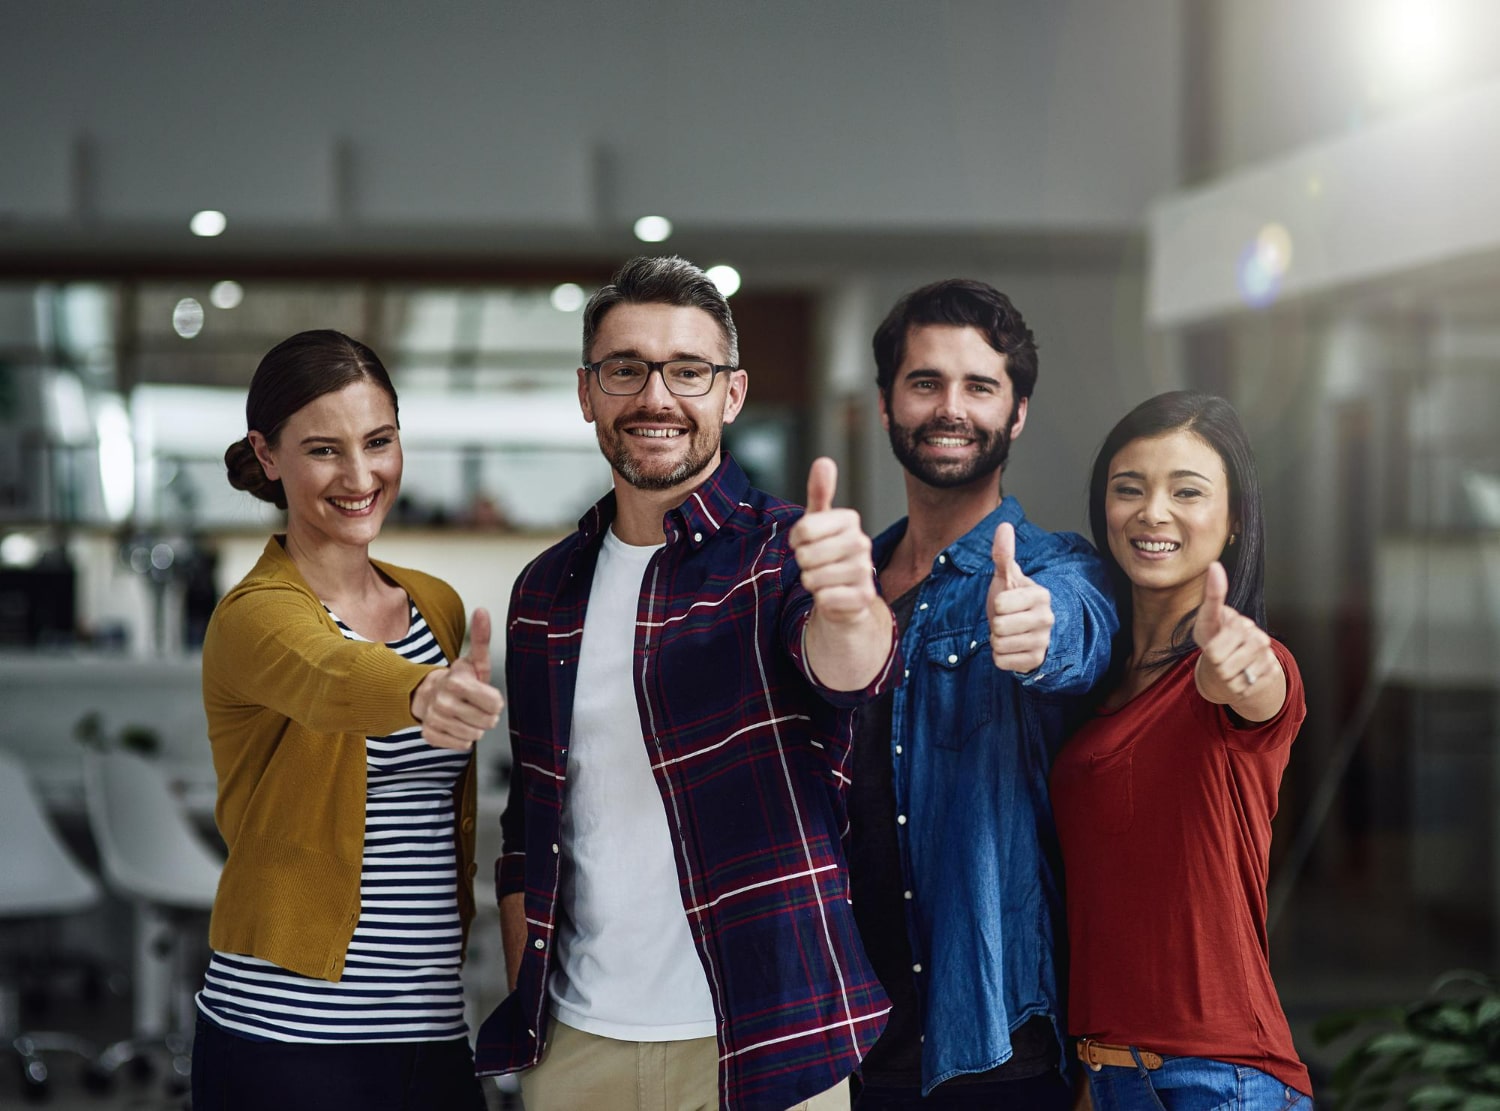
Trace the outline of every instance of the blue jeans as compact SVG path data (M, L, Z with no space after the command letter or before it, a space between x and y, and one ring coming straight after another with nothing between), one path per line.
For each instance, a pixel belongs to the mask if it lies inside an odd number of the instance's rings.
M1251 1067L1226 1063L1204 1057L1165 1057L1160 1069L1148 1070L1138 1063L1135 1067L1103 1066L1097 1071L1085 1067L1084 1074L1089 1080L1094 1111L1293 1111L1312 1111L1313 1099L1272 1076Z

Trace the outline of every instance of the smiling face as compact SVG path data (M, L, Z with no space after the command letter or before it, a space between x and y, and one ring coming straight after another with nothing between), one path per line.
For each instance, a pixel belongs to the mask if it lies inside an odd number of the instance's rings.
M585 419L595 424L600 449L618 476L631 487L663 492L701 477L719 464L722 426L733 421L742 407L748 381L744 370L718 375L708 395L681 398L668 391L660 374L650 374L641 393L627 396L605 394L592 372L579 369L578 398ZM598 326L588 358L591 363L614 357L636 358L652 362L702 360L721 365L728 361L727 342L716 320L700 308L659 303L621 303L608 310Z
M1109 550L1136 590L1182 591L1194 606L1200 598L1208 565L1221 557L1233 528L1230 486L1222 458L1205 440L1190 431L1178 430L1161 435L1132 440L1113 456L1108 469L1105 503Z
M399 492L403 462L393 402L384 389L366 378L316 398L286 420L272 446L260 432L250 432L251 443L268 479L282 481L287 503L289 540L294 537L306 549L329 543L362 547L373 541Z
M1006 356L992 348L978 329L969 326L921 325L909 329L904 357L893 378L889 395L880 397L881 414L896 457L910 474L930 487L951 488L991 481L1006 461L1011 440L1023 430L1027 411L1026 399L1016 402L1006 367Z

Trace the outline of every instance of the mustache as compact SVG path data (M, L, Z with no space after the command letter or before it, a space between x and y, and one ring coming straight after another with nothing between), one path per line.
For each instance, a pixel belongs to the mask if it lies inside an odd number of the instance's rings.
M985 439L985 434L976 429L969 423L944 420L933 420L918 426L914 431L914 435L918 440L931 435L954 435L976 439Z

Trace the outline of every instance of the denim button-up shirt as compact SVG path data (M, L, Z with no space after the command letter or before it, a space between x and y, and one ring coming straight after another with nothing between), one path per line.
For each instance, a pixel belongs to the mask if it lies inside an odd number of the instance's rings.
M1103 566L1086 540L1074 533L1050 533L1028 522L1017 500L1007 496L980 524L940 553L920 590L901 644L906 679L894 693L891 740L899 842L906 888L909 933L922 1008L924 1094L953 1075L989 1071L1011 1058L1010 1030L1034 1015L1049 1016L1061 1042L1064 1033L1055 948L1064 936L1059 852L1047 788L1051 761L1062 741L1071 697L1086 693L1106 672L1118 621ZM1046 658L1036 670L1023 676L998 670L991 659L985 605L993 574L992 535L1003 520L1016 529L1016 557L1023 573L1049 590L1055 621ZM882 566L907 527L903 518L875 540L875 562Z

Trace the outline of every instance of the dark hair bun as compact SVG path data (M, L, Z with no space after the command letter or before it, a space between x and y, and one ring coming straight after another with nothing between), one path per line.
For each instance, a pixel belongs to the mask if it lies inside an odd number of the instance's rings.
M283 484L278 480L269 480L247 437L232 444L226 451L224 457L228 480L232 487L249 493L284 510L287 506Z

